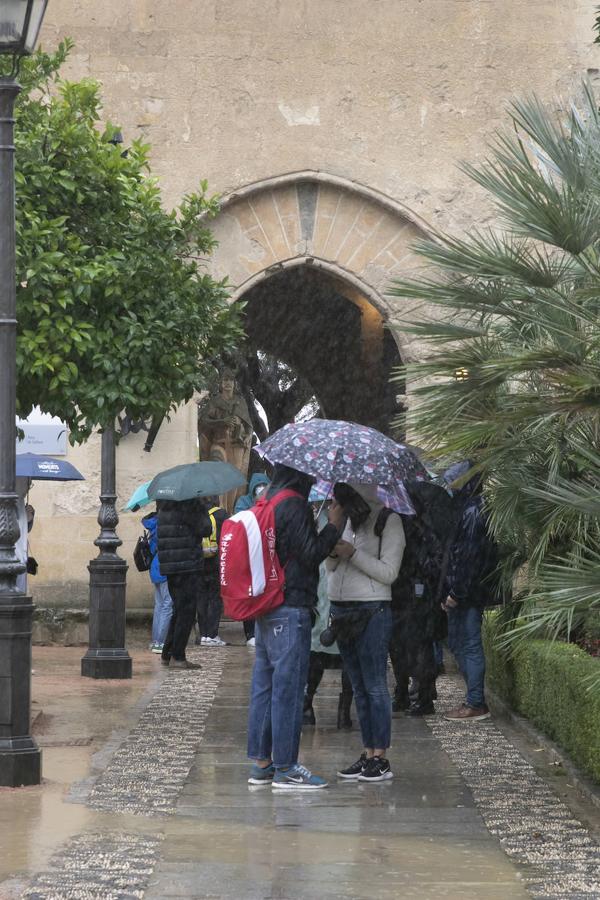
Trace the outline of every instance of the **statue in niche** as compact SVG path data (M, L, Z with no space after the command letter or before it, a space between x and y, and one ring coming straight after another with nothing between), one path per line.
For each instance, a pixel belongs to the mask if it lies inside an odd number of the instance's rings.
M198 413L198 435L200 460L226 461L237 467L243 475L247 475L253 432L250 416L246 402L236 389L235 374L229 369L225 369L222 373L218 392L199 402ZM244 492L243 488L229 492L220 499L221 505L231 513L238 495Z

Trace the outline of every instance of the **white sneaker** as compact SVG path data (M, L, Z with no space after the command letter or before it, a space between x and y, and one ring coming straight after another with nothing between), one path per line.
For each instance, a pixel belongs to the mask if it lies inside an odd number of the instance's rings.
M210 639L204 636L202 636L200 640L200 645L203 646L207 644L210 640Z
M252 637L246 641L246 645L249 647L254 649L255 647L255 637Z
M215 646L222 647L227 646L227 642L223 640L217 635L216 637L212 639L212 645Z

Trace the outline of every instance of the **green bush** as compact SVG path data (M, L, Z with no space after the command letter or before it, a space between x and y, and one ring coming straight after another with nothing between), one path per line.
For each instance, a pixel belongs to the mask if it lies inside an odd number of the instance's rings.
M509 655L498 647L496 616L492 613L485 618L484 638L489 686L509 705L524 716L569 753L575 763L596 782L600 784L600 694L586 690L586 684L591 677L599 675L600 659L592 657L573 644L540 640L531 640L518 645Z

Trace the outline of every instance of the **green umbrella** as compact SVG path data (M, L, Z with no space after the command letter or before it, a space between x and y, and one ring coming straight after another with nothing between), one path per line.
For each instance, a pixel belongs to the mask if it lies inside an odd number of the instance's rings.
M138 511L141 507L150 503L151 499L148 495L147 491L150 481L146 481L136 489L129 499L123 510Z
M148 496L155 500L164 500L181 501L198 497L220 495L245 484L245 476L232 464L216 461L203 462L179 465L159 473L150 483L148 487Z

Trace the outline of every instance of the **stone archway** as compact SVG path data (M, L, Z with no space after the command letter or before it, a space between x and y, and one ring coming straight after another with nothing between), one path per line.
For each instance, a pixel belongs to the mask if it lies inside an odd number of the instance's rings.
M349 349L345 376L337 378L337 387L324 377L314 378L315 390L330 417L351 418L385 429L396 410L396 389L389 386L390 372L402 361L411 361L416 349L408 335L396 328L393 341L384 325L402 320L403 309L384 293L394 276L407 273L417 263L409 245L429 233L424 223L399 203L359 184L320 172L306 171L280 176L247 186L224 198L220 213L211 225L218 243L212 262L213 274L228 278L233 287L233 300L243 298L248 303L249 335L256 340L256 332L272 324L274 331L281 328L283 302L290 318L297 314L311 320L318 316L324 330L340 335L336 326L342 322ZM319 348L315 346L313 322L305 322L306 327L299 328L298 347L289 340L277 341L271 333L265 338L264 349L282 355L292 366L315 373ZM327 296L322 305L312 308L305 298L310 290ZM344 297L352 309L342 316L335 297ZM343 354L334 353L339 371ZM358 328L360 347L353 339Z

